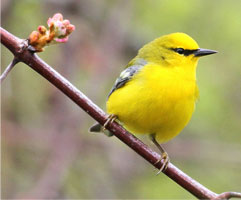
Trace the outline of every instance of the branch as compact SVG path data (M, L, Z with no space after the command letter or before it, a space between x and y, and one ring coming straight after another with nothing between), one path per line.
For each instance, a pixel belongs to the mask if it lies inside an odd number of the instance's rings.
M17 58L14 58L12 61L7 67L1 75L0 78L1 84L3 81L7 76L12 69L19 61Z
M218 200L229 199L233 197L236 198L241 198L241 193L235 192L225 192L217 196L214 200Z
M60 90L94 119L103 125L106 122L108 115L102 110L97 106L87 97L74 86L67 80L47 64L36 55L32 53L25 47L20 52L21 46L21 40L11 34L5 30L1 28L0 36L2 44L6 46L14 55L18 60L26 64L45 78ZM117 123L113 122L108 124L106 128L114 134L118 138L127 145L151 164L158 169L162 168L163 162L155 163L160 159L160 155L151 149L141 141L127 131ZM208 189L187 175L176 167L171 163L169 163L166 170L162 172L182 187L191 193L196 197L200 199L213 199L221 197ZM221 198L226 197L223 192Z

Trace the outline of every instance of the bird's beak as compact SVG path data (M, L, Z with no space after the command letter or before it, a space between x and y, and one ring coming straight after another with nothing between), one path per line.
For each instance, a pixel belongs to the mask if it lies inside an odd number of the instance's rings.
M198 48L200 49L198 49L194 52L194 56L197 57L205 56L208 55L212 54L217 53L217 51L206 49Z

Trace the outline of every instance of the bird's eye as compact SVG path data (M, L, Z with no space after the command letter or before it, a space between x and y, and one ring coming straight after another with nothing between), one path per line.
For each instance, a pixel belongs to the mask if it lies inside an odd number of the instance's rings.
M180 54L184 54L184 51L186 51L182 48L177 48L173 50L176 50L174 51Z

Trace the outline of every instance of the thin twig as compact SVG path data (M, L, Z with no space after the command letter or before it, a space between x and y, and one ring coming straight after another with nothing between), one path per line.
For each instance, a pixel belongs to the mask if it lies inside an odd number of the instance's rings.
M241 193L235 192L226 192L222 193L215 198L213 199L216 200L224 200L229 199L234 197L235 198L241 198Z
M7 76L12 69L19 61L15 56L14 58L4 71L1 75L0 78L1 84L3 81Z
M23 51L16 51L20 46L19 39L11 34L5 30L1 28L0 37L1 35L1 41L19 60L23 62L29 66L45 78L60 90L87 113L102 125L106 122L108 115L102 110L97 106L87 97L62 76L42 60L36 55L30 52L25 47ZM132 149L155 167L159 169L163 166L163 162L156 162L160 159L160 155L155 152L147 146L141 141L127 131L117 123L114 122L109 124L105 127L114 134L118 138ZM190 177L173 165L174 164L169 163L166 170L163 173L199 199L214 199L220 196L205 187Z

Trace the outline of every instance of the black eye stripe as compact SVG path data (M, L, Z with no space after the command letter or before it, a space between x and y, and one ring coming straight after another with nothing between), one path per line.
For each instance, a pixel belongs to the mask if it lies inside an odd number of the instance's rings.
M184 50L184 55L187 56L192 54L198 50Z
M187 56L192 54L196 52L198 50L196 49L192 50L180 48L174 48L170 49L180 54Z

